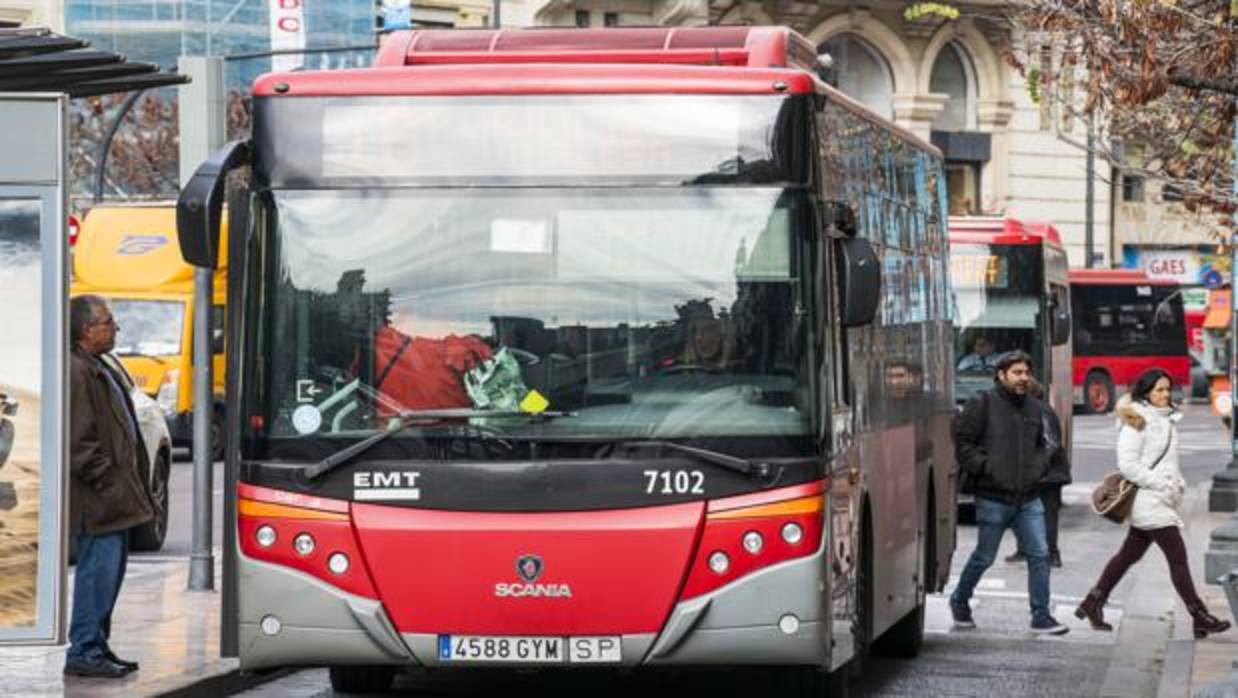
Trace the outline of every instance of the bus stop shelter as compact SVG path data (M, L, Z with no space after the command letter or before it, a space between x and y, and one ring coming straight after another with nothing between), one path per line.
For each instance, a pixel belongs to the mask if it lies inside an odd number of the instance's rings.
M0 644L58 644L63 640L66 610L67 428L67 303L69 270L66 231L68 110L71 99L175 85L188 79L161 70L157 65L127 61L123 55L91 49L86 41L53 33L45 28L23 28L0 22L0 266L0 321L5 349L0 357L0 434L5 441L0 468L0 556L5 574L0 575Z

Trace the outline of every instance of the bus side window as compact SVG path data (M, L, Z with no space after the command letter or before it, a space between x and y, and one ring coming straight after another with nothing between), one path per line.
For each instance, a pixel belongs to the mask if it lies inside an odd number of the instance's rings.
M1059 284L1050 284L1053 307L1050 310L1050 327L1053 345L1065 344L1071 338L1072 312L1067 287Z

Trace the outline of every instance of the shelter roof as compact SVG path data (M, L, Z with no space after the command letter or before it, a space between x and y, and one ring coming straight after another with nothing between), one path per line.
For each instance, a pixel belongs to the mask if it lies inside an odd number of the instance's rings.
M0 22L0 92L63 92L72 97L85 97L188 83L188 77L164 71L156 64L128 61L122 54L90 49L87 41L57 34L41 27L22 28Z

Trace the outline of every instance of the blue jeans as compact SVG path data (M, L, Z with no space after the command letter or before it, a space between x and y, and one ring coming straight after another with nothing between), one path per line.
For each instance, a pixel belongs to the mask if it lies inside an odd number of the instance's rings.
M978 496L975 501L977 528L977 544L960 576L957 586L951 597L954 602L968 602L982 575L995 561L1002 537L1008 527L1014 530L1020 548L1027 556L1029 602L1033 618L1049 617L1050 589L1050 574L1043 502L1038 497L1018 505Z
M79 534L77 538L77 564L75 568L72 613L69 634L70 644L66 658L88 660L98 658L108 651L112 611L117 600L127 564L128 530L102 535Z

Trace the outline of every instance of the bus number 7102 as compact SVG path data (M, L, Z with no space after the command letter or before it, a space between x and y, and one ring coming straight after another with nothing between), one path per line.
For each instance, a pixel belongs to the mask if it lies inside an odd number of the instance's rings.
M642 472L646 480L646 494L704 494L704 473L699 470L688 471L684 470L667 471L647 470Z

